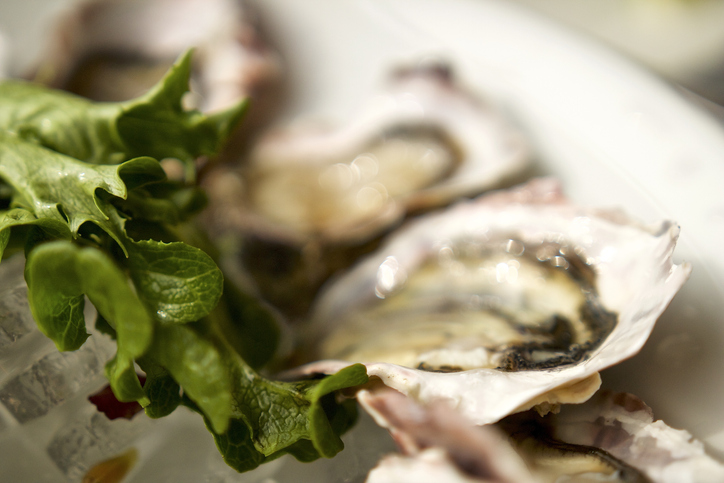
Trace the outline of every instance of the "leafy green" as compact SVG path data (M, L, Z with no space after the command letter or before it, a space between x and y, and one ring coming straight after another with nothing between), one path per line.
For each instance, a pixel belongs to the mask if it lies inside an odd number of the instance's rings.
M105 373L118 400L140 402L150 417L164 417L182 404L201 413L227 463L242 472L288 452L303 461L332 456L343 448L340 435L351 426L357 410L351 401L336 400L335 391L367 381L364 366L351 366L328 378L310 381L282 382L267 380L256 371L272 360L280 335L273 314L260 302L236 288L215 263L216 249L189 219L203 207L206 198L188 173L185 182L168 181L158 159L173 157L183 160L191 171L195 157L214 155L246 109L243 102L224 112L210 116L181 108L187 87L191 61L188 53L177 62L166 77L142 99L116 104L97 104L74 96L15 81L0 82L0 237L0 260L5 250L25 250L28 297L33 315L41 331L53 340L59 350L76 350L89 338L83 313L86 298L97 308L96 330L111 336L117 343L116 355L106 364ZM138 365L147 375L143 386L135 369Z
M118 350L116 356L107 367L107 375L117 397L121 400L148 403L133 369L133 361L145 352L152 340L153 328L150 316L137 296L128 284L125 276L109 257L96 248L80 248L67 240L44 243L29 253L26 265L26 280L28 284L28 297L33 315L41 331L54 341L59 350L74 350L80 347L88 336L85 330L85 321L83 313L84 295L91 301L101 315L116 331Z
M119 103L95 103L77 96L48 89L42 86L18 81L5 81L0 84L0 96L3 100L3 107L0 111L0 129L14 132L20 137L85 162L96 164L115 164L139 156L148 156L160 159L171 157L179 159L190 165L197 156L215 154L246 111L247 103L243 102L213 115L206 115L198 111L184 110L182 100L187 91L191 65L191 50L174 65L165 78L140 99Z
M168 244L150 240L135 242L128 246L129 256L125 264L140 296L161 322L184 323L198 320L207 315L217 304L221 295L223 286L223 275L212 259L204 252L194 247L178 242Z
M214 429L220 433L226 430L231 413L231 381L222 358L211 341L201 336L191 327L183 325L157 326L157 333L154 346L146 357L166 369L183 389L185 394L195 402L209 419Z
M226 341L242 358L251 368L258 369L270 362L280 339L280 331L274 320L273 316L268 309L257 302L254 298L240 290L232 283L225 281L224 288L224 295L219 304L209 316L209 320L215 324L219 332L223 333Z
M226 110L208 116L196 111L185 111L182 104L183 97L188 90L188 79L191 68L191 53L190 51L176 63L167 76L144 96L135 101L121 104L121 113L114 122L118 135L126 145L130 157L145 155L160 159L170 157L182 160L192 160L201 155L214 155L222 146L223 141L227 138L246 112L247 103L243 102Z
M30 254L26 264L26 279L28 283L28 298L33 316L40 330L55 343L58 349L62 351L75 350L81 347L89 335L85 330L83 284L75 268L76 248L72 245L66 245L70 250L64 250L57 245L44 245Z
M104 197L97 195L100 190L118 198L125 199L129 188L165 179L165 174L156 160L146 157L135 158L118 165L94 166L25 141L10 133L0 131L0 175L14 190L13 205L27 212L6 212L0 222L0 230L7 226L31 223L39 224L42 228L52 230L58 238L72 235L75 239L82 224L90 222L98 226L119 244L124 250L122 223L116 214L116 210ZM60 224L67 224L67 230L60 228Z
M206 204L206 197L204 192L197 187L188 187L181 185L175 185L171 183L157 183L149 189L136 189L129 192L126 200L110 199L115 207L129 217L135 220L141 220L152 223L175 224L185 221L192 215L200 211ZM163 185L163 189L158 188Z
M49 218L39 218L26 209L19 208L0 212L0 258L2 258L5 249L10 241L11 227L23 227L34 226L41 227L48 236L54 239L62 239L71 237L70 229L65 221Z
M143 389L150 401L149 405L145 406L145 411L148 416L152 418L160 418L169 415L178 407L181 402L181 389L179 385L165 368L159 365L152 360L142 358L138 361L140 366L146 372L146 380Z
M321 456L331 458L344 448L339 436L350 427L356 416L356 405L352 404L340 404L325 398L335 391L367 382L366 369L360 364L350 366L325 379L292 383L266 380L262 378L232 354L226 354L232 359L228 361L235 385L232 393L234 397L234 409L228 430L222 433L216 430L210 417L204 416L226 463L239 471L247 471L288 452L302 461L313 461Z

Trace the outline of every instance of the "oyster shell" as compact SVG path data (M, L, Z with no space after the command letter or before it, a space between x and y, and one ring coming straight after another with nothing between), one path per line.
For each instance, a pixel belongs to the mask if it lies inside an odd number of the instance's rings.
M389 430L401 453L385 456L368 475L367 483L400 482L435 482L440 481L466 483L485 481L501 483L538 483L537 479L531 475L522 459L508 443L505 434L493 426L474 427L459 414L442 403L423 407L396 391L385 387L374 386L358 392L358 399L362 406L380 426Z
M386 456L369 475L366 483L434 481L429 475L447 475L445 481L465 482L532 483L584 482L669 483L691 482L712 483L724 480L724 466L706 454L702 444L685 431L671 428L662 421L654 421L650 407L631 394L602 391L585 404L564 407L560 414L541 417L532 411L507 418L497 425L477 427L444 405L419 406L412 400L389 388L374 387L360 392L358 396L362 405L380 425L388 429L395 439L402 454Z
M221 171L206 183L210 187L212 209L220 224L226 224L226 229L251 231L263 237L301 246L312 240L355 243L368 240L399 221L406 213L448 203L456 197L477 194L520 172L527 164L527 147L521 135L488 106L455 83L449 69L443 66L425 66L396 72L386 92L375 97L368 107L350 124L334 130L308 125L270 133L255 146L248 162L239 172Z
M553 415L546 424L552 438L569 444L599 448L614 457L636 468L654 483L711 483L724 481L724 465L707 454L701 441L694 439L688 431L670 427L663 421L654 419L653 411L641 400L632 394L601 391L585 404L565 407L559 414ZM534 414L530 416L540 421Z
M586 401L600 386L599 371L637 353L647 339L656 321L690 273L689 264L675 265L671 257L680 230L668 221L645 227L616 212L579 208L564 200L557 181L540 178L513 190L497 192L415 221L389 239L384 246L330 286L316 302L303 346L310 359L322 359L299 370L310 372L331 372L352 362L365 362L369 373L391 387L423 403L444 399L477 424L493 423L506 415L536 406L544 413L560 404Z
M100 101L118 101L139 96L154 84L181 53L192 47L196 47L194 85L197 97L195 106L203 110L223 109L242 98L251 96L255 89L279 75L279 62L276 55L260 41L248 9L236 0L88 0L74 3L56 22L49 37L48 47L41 56L35 78L56 87L64 88Z

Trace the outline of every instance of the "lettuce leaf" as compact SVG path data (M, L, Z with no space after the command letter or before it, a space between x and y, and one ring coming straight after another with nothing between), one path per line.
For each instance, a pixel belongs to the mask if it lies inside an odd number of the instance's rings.
M119 103L95 103L81 97L49 89L37 84L8 80L0 82L0 96L3 100L3 107L0 111L0 129L13 132L22 138L83 161L94 164L116 164L135 157L148 156L160 159L171 157L184 161L190 166L193 160L201 155L211 156L217 152L247 110L247 101L242 101L226 110L210 115L183 108L183 97L188 90L188 83L191 70L191 50L178 60L164 78L145 95L138 99Z
M68 234L77 239L80 226L89 221L98 226L124 249L122 224L116 214L116 209L103 197L98 195L99 189L117 198L126 198L129 188L165 179L165 174L157 161L148 157L135 158L119 165L97 166L86 163L23 140L11 133L0 131L0 175L14 191L11 204L25 212L16 211L12 217L6 212L0 222L0 231L10 226L28 223L35 223L58 234L60 224L67 224Z
M117 356L106 366L106 373L116 396L122 401L138 401L144 406L150 402L143 392L133 366L134 360L144 354L152 341L153 329L152 319L138 297L128 284L124 274L107 255L94 247L81 248L66 240L42 244L30 252L26 264L26 279L28 286L28 298L33 316L41 331L53 340L60 351L77 350L88 337L83 312L85 294L101 315L116 330Z
M236 354L221 343L217 349L224 359L231 375L233 404L228 426L219 428L212 414L193 398L185 399L186 405L202 413L208 428L213 433L216 444L226 463L240 472L251 470L288 452L301 461L309 462L322 457L331 458L344 448L340 435L349 429L356 419L356 404L352 401L337 402L333 392L366 383L368 379L365 366L358 364L350 366L333 375L317 380L294 382L272 381L261 377L254 371Z
M183 160L191 173L195 157L214 155L246 109L244 102L213 116L182 109L182 99L188 87L191 57L188 53L178 61L166 77L144 97L124 103L100 104L35 85L13 81L0 82L0 207L0 259L8 246L25 248L28 295L32 313L41 331L53 340L59 350L76 350L89 338L83 311L86 298L97 308L96 327L116 340L117 350L104 371L118 400L140 402L149 417L164 417L183 404L201 413L227 463L242 472L288 452L303 461L332 456L344 447L339 436L351 426L357 413L353 402L337 398L336 391L368 381L364 367L356 364L324 379L292 382L271 381L256 372L273 358L280 331L266 306L225 280L213 257L216 251L204 236L191 228L190 216L201 209L206 198L187 174L187 183L169 182L157 159L173 157ZM147 374L142 387L135 367L140 366Z
M368 380L365 367L359 363L341 370L337 373L320 380L289 383L255 380L259 376L251 376L246 380L248 392L241 393L245 398L243 404L238 403L227 431L221 435L210 427L218 447L226 463L240 472L251 470L263 463L288 453L303 462L310 462L322 457L331 458L345 447L339 435L347 431L356 420L356 406L354 401L336 402L333 391L362 384Z
M211 257L199 249L180 242L165 243L148 240L128 244L129 256L124 264L141 298L160 321L174 323L185 323L198 320L210 313L218 303L223 289L223 275Z

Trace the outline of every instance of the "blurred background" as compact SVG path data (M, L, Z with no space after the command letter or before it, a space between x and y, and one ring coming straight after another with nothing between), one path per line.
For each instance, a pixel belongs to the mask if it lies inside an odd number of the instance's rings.
M724 0L506 0L519 4L571 29L593 37L686 90L692 99L712 111L724 122L724 69ZM33 52L40 48L45 18L51 18L60 9L74 0L33 0L29 2L0 2L0 32L22 44L24 52ZM11 71L21 71L28 65L29 59L7 55L6 62Z
M681 86L692 99L710 110L724 122L724 39L724 1L720 0L512 0L570 28L594 37L672 82Z

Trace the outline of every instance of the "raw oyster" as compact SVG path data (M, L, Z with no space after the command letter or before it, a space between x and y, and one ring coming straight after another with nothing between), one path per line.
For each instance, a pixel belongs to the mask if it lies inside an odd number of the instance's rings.
M688 431L671 428L660 420L655 420L651 408L633 394L601 391L583 405L566 406L560 413L543 418L534 413L515 415L499 424L512 438L518 448L541 466L548 440L561 442L560 450L566 450L572 447L595 448L603 458L610 457L628 465L646 477L642 480L654 483L712 483L724 481L724 465L707 454L702 443L694 438Z
M234 166L222 166L208 173L203 182L211 199L206 219L210 231L221 237L244 239L239 254L240 262L256 281L261 293L291 318L304 316L320 285L332 274L348 267L351 261L375 248L381 235L398 224L406 214L451 202L457 196L472 195L493 187L518 174L527 164L527 146L520 134L489 107L456 84L447 68L438 65L397 71L386 92L378 95L365 111L350 124L335 130L304 127L269 134L254 147L247 162Z
M257 87L278 75L279 62L275 54L261 43L248 11L237 0L88 0L74 3L56 23L49 38L48 47L42 56L35 77L40 81L75 92L100 101L118 101L136 97L152 86L182 52L192 47L196 47L194 89L197 96L195 107L205 110L221 109L242 98L250 96Z
M326 373L353 362L365 362L370 375L420 402L446 400L477 424L492 423L511 413L535 407L544 413L560 404L586 401L600 386L599 371L639 352L657 319L691 272L688 264L674 265L671 257L680 230L669 221L645 227L616 212L579 208L564 200L557 181L540 178L514 190L497 192L415 221L388 240L387 244L327 288L314 306L302 352L319 361L299 370Z
M425 475L447 475L445 481L465 482L534 483L591 482L656 483L692 482L711 483L724 481L724 466L706 454L701 443L692 439L688 432L671 428L661 421L654 421L650 408L633 395L603 391L584 404L565 407L560 414L543 417L534 412L522 413L505 419L497 425L477 427L441 403L423 407L392 389L376 387L360 392L358 397L362 405L380 425L388 429L395 439L402 454L386 456L369 475L366 483L437 481Z
M527 147L521 135L488 106L456 84L448 68L436 65L396 71L386 93L381 94L350 124L335 130L306 126L270 133L255 146L248 163L240 172L222 172L208 181L215 217L230 229L250 230L267 238L303 245L311 240L343 242L368 240L400 220L406 213L448 203L456 197L477 194L520 172L527 163Z

